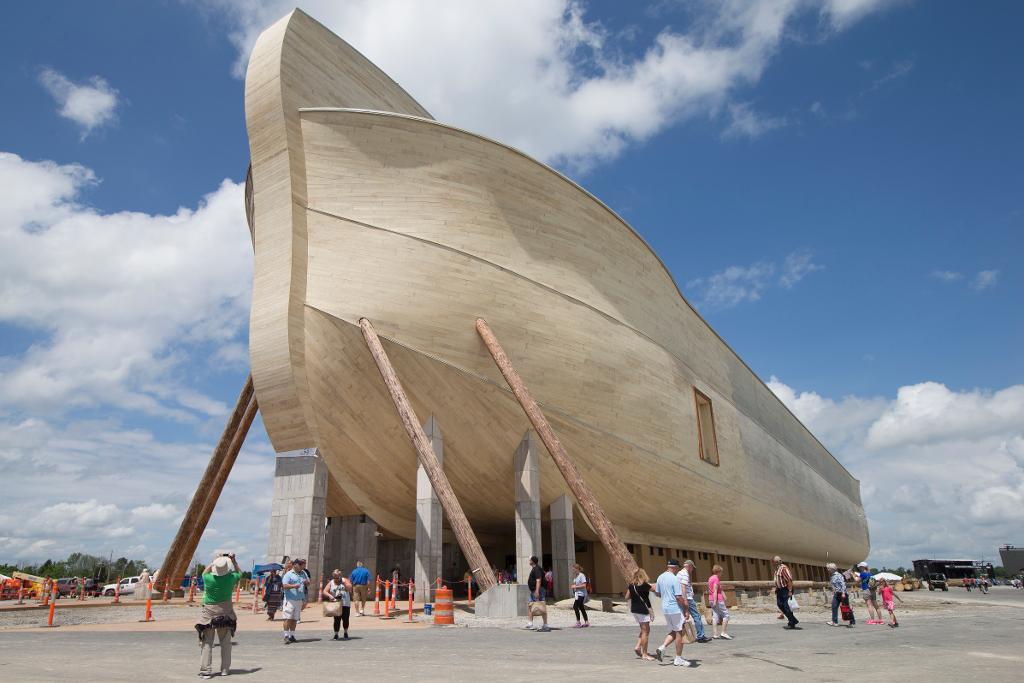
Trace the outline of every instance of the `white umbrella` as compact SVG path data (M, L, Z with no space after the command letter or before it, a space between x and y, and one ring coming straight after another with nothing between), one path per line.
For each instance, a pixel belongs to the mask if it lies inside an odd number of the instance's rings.
M898 581L902 580L902 577L893 573L887 572L881 572L872 577L878 580L884 579L890 581Z

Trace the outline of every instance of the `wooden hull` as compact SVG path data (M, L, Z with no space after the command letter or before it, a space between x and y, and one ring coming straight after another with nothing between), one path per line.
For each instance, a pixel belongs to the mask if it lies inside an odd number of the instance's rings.
M868 536L857 483L684 300L664 266L636 233L606 206L555 171L497 142L435 122L395 85L379 78L376 68L306 16L296 12L260 36L247 77L247 113L253 156L253 213L256 265L251 336L254 381L265 423L277 451L318 446L340 490L330 503L335 515L360 510L400 535L414 535L416 458L355 324L364 315L375 324L421 419L434 414L445 436L445 471L474 528L483 534L510 535L513 517L513 452L529 425L473 329L477 316L490 323L622 536L630 542L763 557L778 553L813 564L825 556L851 562L867 556ZM720 466L699 458L694 388L712 399ZM545 506L568 490L549 458L541 457L541 503ZM370 74L338 85L330 69Z

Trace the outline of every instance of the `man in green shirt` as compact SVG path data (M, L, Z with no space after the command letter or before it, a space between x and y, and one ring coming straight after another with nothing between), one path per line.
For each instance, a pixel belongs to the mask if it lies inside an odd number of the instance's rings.
M212 650L216 636L221 646L221 673L226 676L230 671L232 638L236 629L237 621L231 601L232 593L242 576L234 554L226 554L218 557L212 562L203 575L204 591L203 604L200 619L196 626L201 646L201 667L199 675L203 678L212 678Z

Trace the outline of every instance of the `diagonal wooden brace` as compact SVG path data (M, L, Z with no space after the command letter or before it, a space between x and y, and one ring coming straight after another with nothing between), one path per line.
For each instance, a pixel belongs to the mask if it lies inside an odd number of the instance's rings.
M401 384L371 323L364 317L359 322L364 338L393 401L400 418L414 446L419 459L441 504L452 530L481 590L486 590L496 584L494 575L478 541L444 471L439 463Z
M176 581L183 576L203 534L258 409L253 390L253 382L250 374L239 397L233 412L221 436L180 525L179 529L164 559L159 574L161 579Z
M596 497L584 481L581 474L563 446L541 410L530 394L492 331L483 319L477 319L476 328L486 347L515 396L561 472L587 519L597 534L627 584L633 583L638 567L633 557L628 551Z

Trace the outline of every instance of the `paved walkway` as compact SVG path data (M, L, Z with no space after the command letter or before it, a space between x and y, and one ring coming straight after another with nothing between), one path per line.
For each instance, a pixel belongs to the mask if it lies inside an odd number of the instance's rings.
M956 616L943 612L907 614L901 629L862 625L852 629L830 627L808 615L802 631L784 631L776 624L733 626L734 641L687 646L685 653L699 665L689 670L638 661L631 652L636 629L622 626L599 626L542 633L496 628L372 628L355 620L350 642L333 642L322 622L301 624L298 644L284 646L277 632L249 629L238 632L232 674L241 676L242 683L297 679L314 681L353 675L372 681L553 680L619 680L641 676L646 680L784 680L847 681L857 679L880 681L948 680L964 677L980 681L1018 681L1024 664L1019 642L1024 631L1024 609L996 606L980 609L966 603ZM193 631L124 630L116 633L82 628L0 632L0 679L7 681L47 681L73 679L80 681L196 681L199 653Z

